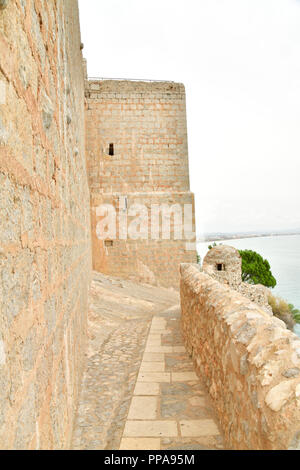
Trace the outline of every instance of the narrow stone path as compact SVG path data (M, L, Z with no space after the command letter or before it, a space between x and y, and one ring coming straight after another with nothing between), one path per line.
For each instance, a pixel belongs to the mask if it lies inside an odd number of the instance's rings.
M208 396L193 370L193 365L183 346L180 331L179 295L175 291L137 284L132 282L108 278L95 272L92 284L88 324L88 339L85 369L82 382L78 409L74 427L72 448L79 450L105 449L109 450L128 449L156 450L161 449L222 449L222 440Z
M223 448L222 439L209 398L203 386L194 371L192 362L185 351L180 334L180 308L175 306L161 314L156 315L151 322L151 327L141 365L129 411L121 443L120 449L125 450L139 449L156 450L172 449L177 450L192 450L219 449Z

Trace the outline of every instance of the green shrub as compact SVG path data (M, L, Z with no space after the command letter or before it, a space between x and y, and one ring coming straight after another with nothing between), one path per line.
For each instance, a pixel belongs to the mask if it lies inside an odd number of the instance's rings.
M271 295L268 296L268 302L272 309L274 316L284 321L289 329L293 330L294 325L296 322L300 322L300 311L296 309L292 304L289 304L284 300L282 298Z
M296 322L296 323L300 323L300 310L295 308L293 304L288 304L291 314L292 312L293 317Z
M276 280L272 274L269 262L256 252L251 250L239 250L242 260L242 281L251 284L261 284L268 287L274 288L277 284Z

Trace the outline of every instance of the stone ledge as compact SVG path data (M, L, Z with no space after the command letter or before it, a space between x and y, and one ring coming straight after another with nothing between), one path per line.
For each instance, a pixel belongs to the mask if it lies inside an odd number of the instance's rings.
M159 82L152 81L154 82L128 80L124 79L125 80L89 80L86 84L87 90L102 93L120 94L124 93L137 94L137 95L147 93L154 94L161 93L163 96L165 93L178 94L185 95L185 86L181 83L158 81Z

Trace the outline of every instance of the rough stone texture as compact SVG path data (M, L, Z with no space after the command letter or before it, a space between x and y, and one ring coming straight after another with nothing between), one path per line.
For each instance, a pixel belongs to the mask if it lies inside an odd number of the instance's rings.
M79 20L76 0L17 0L9 2L0 14L0 81L1 85L0 118L0 449L62 449L70 444L74 409L77 400L86 326L88 288L91 268L89 194L84 151L84 78L81 66Z
M183 85L170 82L137 82L125 81L86 81L87 108L86 113L87 136L86 141L89 181L91 192L91 208L94 269L107 274L138 280L167 287L171 286L179 288L179 262L196 262L195 245L190 252L186 243L195 239L175 240L171 231L171 240L151 240L150 205L155 204L181 205L192 204L194 220L194 199L189 187L185 92ZM113 246L107 247L96 236L97 217L96 208L102 203L110 203L115 207L118 216L134 203L143 204L148 208L148 240L123 240L118 229ZM114 144L114 156L109 155L109 145ZM135 218L129 216L128 224ZM172 229L175 223L172 219Z
M265 311L271 315L273 315L272 310L268 302L268 297L271 293L269 289L262 285L251 285L242 281L242 260L238 250L236 248L226 245L219 245L210 249L204 259L202 268L204 272L220 282L233 288L252 301L263 307Z
M110 277L94 272L92 284L88 320L88 343L86 353L86 364L73 436L72 449L81 450L131 450L135 449L146 450L202 448L218 449L222 448L222 439L209 397L200 381L193 370L193 364L185 351L180 332L180 323L179 294L172 289L159 288Z
M270 317L265 311L235 291L219 283L193 266L185 264L181 266L181 290L182 328L185 344L192 357L197 373L203 378L213 400L215 409L223 430L226 448L235 449L262 449L271 450L278 449L299 448L300 398L300 380L299 376L300 356L300 339L287 329L283 322L274 317Z
M98 273L94 273L91 289L88 323L88 339L84 372L72 443L72 448L81 450L102 449L118 449L138 374L152 315L179 301L179 295L172 290L162 289L145 285L138 285L129 281L110 278Z
M271 290L261 284L253 285L242 282L236 290L246 297L252 301L256 303L261 307L271 316L273 315L272 309L268 302L268 299L271 294Z
M220 245L211 248L206 255L203 261L203 271L211 275L221 282L225 284L231 285L232 287L236 287L240 285L242 281L242 260L238 250L233 247L226 245Z
M184 450L189 449L200 450L204 448L215 449L223 449L223 441L210 399L201 380L195 374L193 365L184 348L180 331L180 307L176 305L171 308L157 314L153 317L141 366L126 422L120 449L132 449L132 445L145 450L164 449ZM155 442L150 441L155 438Z

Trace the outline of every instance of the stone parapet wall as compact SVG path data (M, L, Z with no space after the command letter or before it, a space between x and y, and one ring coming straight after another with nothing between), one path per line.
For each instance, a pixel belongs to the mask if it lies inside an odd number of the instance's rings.
M203 272L214 278L221 283L229 286L243 295L252 301L263 307L265 311L271 315L273 315L272 309L269 305L268 298L271 293L269 289L262 285L254 285L242 282L242 258L237 249L227 245L219 245L211 248L205 257L202 266ZM222 270L218 270L218 266L223 268Z
M257 304L265 310L269 315L273 315L272 309L268 302L269 295L271 295L271 291L266 287L262 285L258 285L250 284L241 281L241 278L238 278L235 274L229 275L225 272L218 272L213 270L210 265L208 266L202 271L220 283L230 287Z
M268 298L271 293L270 289L262 285L254 285L250 284L243 282L235 289L244 296L251 300L251 301L256 303L264 309L269 315L273 315L272 309L268 302Z
M85 157L84 122L84 81L77 0L10 0L4 10L0 10L0 449L66 449L70 443L79 387L86 325L88 288L90 279L91 261L89 194Z
M181 292L182 328L185 344L192 357L197 372L204 380L213 400L218 417L224 432L226 447L233 449L271 450L278 449L300 449L300 339L286 328L285 324L277 318L269 316L264 310L235 291L223 285L200 271L196 266L184 264L181 268Z

